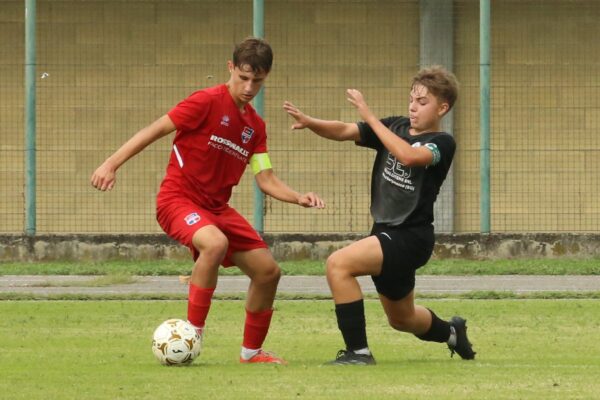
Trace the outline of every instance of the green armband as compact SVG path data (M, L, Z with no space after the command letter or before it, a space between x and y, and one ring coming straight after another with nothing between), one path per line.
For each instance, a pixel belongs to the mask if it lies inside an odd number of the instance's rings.
M433 143L426 143L425 146L426 147L432 152L432 156L433 156L431 165L435 165L438 164L441 159L441 155L439 150L437 146Z
M255 175L264 170L272 168L271 162L268 153L258 153L260 154L255 154L251 157L250 161L250 165L252 170Z

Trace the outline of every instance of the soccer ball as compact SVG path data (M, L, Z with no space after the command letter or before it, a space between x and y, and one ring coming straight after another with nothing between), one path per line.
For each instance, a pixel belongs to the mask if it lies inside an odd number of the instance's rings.
M152 351L160 363L164 365L188 365L201 353L202 339L193 326L189 323L180 319L170 319L165 321L154 331L152 345Z

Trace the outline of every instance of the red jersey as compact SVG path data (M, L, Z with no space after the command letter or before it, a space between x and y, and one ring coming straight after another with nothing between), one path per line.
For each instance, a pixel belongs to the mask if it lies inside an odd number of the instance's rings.
M177 130L165 178L162 182L158 196L158 203L175 200L183 196L203 208L215 211L224 209L231 196L232 188L238 184L252 155L267 152L265 124L250 104L245 105L244 112L240 112L229 92L227 85L223 84L195 92L172 109L168 113Z

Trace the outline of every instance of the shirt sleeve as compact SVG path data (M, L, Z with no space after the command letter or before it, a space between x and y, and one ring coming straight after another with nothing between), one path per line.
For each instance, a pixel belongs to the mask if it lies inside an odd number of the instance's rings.
M263 153L268 153L266 127L264 121L260 119L258 124L259 126L258 139L253 151L254 154Z
M378 150L382 149L384 147L380 140L373 130L370 125L365 122L361 121L357 123L359 130L360 140L356 142L357 146L365 147L373 149ZM388 128L392 125L393 122L397 120L402 117L388 117L380 120L382 124Z
M432 138L425 146L431 149L435 146L436 151L439 157L437 161L434 165L440 165L447 170L452 162L456 147L455 139L450 135L445 133ZM435 162L435 156L434 159Z
M168 116L171 118L178 131L188 131L197 129L206 118L210 110L210 97L205 91L197 91L179 103L168 112Z

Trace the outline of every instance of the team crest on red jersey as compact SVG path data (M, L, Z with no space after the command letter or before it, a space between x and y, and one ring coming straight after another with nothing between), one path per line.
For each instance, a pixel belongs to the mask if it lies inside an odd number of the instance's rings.
M252 137L254 130L251 128L246 126L243 130L241 135L242 139L242 142L245 144L249 142Z

